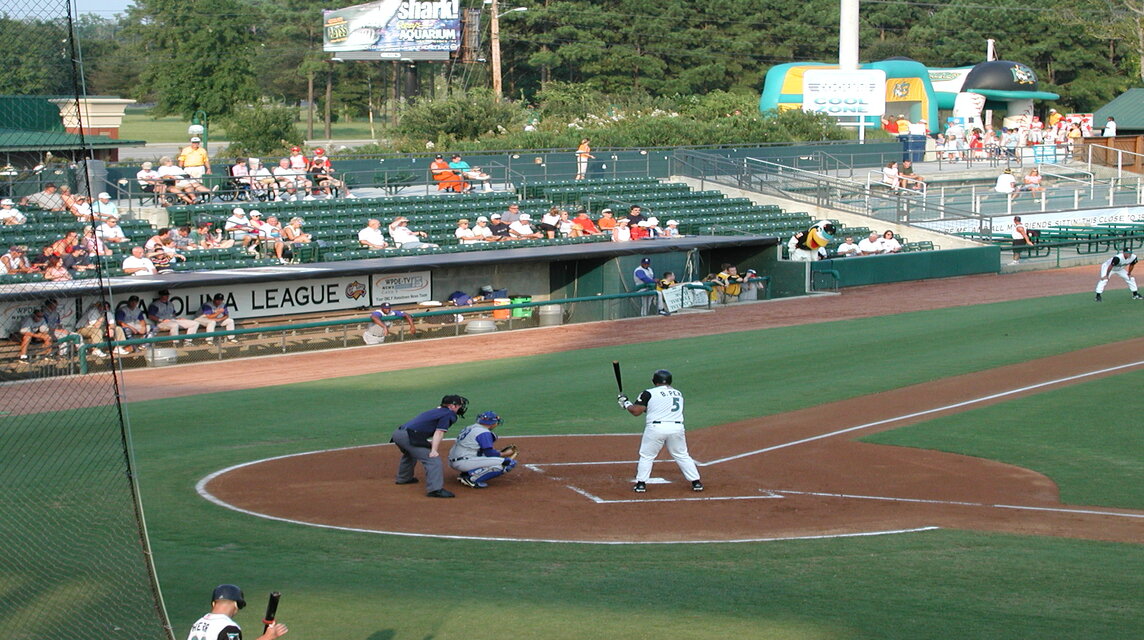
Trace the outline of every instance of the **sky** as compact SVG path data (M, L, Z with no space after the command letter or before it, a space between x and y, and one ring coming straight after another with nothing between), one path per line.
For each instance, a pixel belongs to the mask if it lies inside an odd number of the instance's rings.
M110 17L117 13L125 13L128 6L133 4L133 0L73 0L78 13L91 13L111 18Z

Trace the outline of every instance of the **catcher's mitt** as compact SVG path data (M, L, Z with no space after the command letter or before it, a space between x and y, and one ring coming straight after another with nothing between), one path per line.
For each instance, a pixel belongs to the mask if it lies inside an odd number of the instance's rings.
M519 448L515 445L508 445L500 450L503 457L506 458L515 460L517 457L519 452Z

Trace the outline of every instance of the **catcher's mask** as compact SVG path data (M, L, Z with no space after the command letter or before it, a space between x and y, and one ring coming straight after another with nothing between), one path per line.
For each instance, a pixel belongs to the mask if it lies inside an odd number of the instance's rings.
M478 424L494 427L503 423L503 419L499 415L492 411L487 411L480 414L477 419Z
M440 405L442 406L451 405L458 405L457 415L463 418L468 406L468 399L459 395L447 395L442 398Z
M670 371L661 369L653 372L652 382L657 385L662 384L672 384L672 375Z
M229 600L234 601L239 609L244 608L246 604L242 590L238 586L231 584L221 584L215 588L212 594L212 602L219 600Z

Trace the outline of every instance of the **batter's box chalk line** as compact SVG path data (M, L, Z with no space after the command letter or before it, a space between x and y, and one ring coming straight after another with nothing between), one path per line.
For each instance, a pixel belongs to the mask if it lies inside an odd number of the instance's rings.
M785 497L770 490L758 489L758 494L721 496L711 495L669 498L646 497L622 499L605 499L575 485L565 485L566 488L580 495L597 504L659 503L670 502L707 502L768 499L782 499ZM670 482L661 478L653 478L646 482L650 484L671 484Z

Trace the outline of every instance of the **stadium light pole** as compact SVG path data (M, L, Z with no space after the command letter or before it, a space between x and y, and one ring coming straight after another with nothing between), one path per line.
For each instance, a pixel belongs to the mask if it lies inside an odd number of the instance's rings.
M502 83L500 40L500 18L509 13L528 11L526 7L516 7L503 13L499 12L498 0L485 0L485 3L490 5L491 22L490 31L493 93L495 100L500 102L503 92Z

